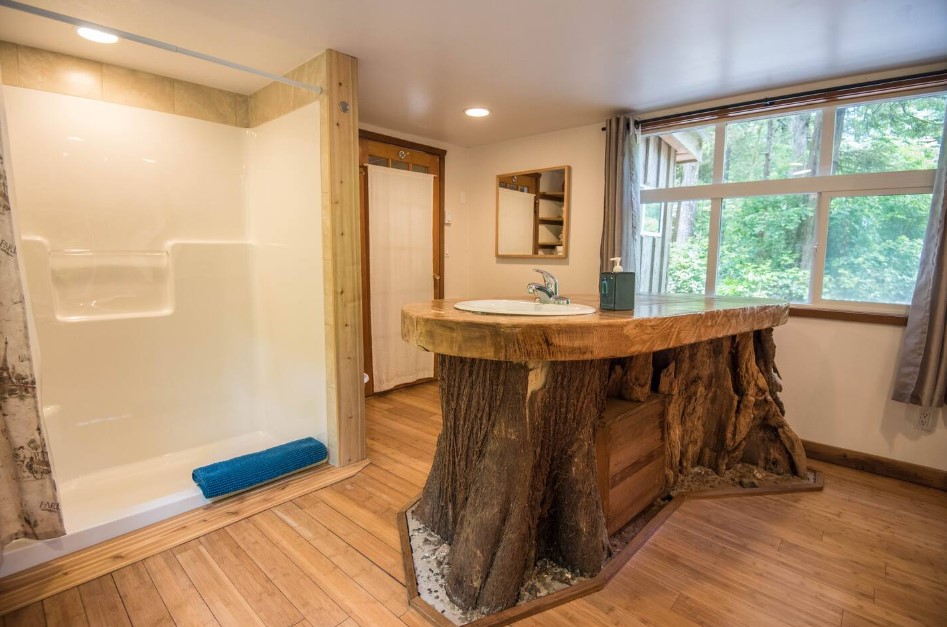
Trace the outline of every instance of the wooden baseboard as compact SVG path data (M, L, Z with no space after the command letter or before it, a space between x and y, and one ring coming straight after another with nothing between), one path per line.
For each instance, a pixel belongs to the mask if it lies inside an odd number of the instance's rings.
M0 616L38 601L189 541L238 521L355 475L368 464L368 459L340 468L322 466L215 502L118 537L0 579Z
M847 467L920 485L947 491L947 471L901 461L814 442L802 440L807 456L812 459Z
M371 395L366 398L368 398L384 396L390 393L436 381L436 378L432 377L427 377L410 382L397 385L391 388L381 391L375 392L373 391Z

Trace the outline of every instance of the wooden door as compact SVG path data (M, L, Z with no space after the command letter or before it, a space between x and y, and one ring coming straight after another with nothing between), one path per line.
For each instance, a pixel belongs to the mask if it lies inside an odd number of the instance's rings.
M361 192L360 197L362 269L363 336L365 370L369 375L369 380L365 385L366 397L374 393L371 326L371 303L370 272L371 250L369 238L368 185L367 164L434 175L433 196L433 227L432 231L433 255L432 298L443 298L443 264L444 218L443 214L444 162L446 151L366 131L359 131L359 157Z

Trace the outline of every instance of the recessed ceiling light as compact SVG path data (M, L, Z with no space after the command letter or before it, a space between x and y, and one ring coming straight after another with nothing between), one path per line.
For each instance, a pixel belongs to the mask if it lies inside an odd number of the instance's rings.
M491 114L489 109L482 107L471 107L464 110L464 112L467 116L474 117L485 117Z
M85 27L77 27L77 33L82 37L93 42L107 44L113 44L117 42L119 38L116 35L91 28Z

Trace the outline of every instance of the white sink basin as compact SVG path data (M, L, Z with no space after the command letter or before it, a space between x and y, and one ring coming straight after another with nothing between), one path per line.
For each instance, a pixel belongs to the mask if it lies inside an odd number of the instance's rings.
M496 299L492 300L480 300L464 301L453 305L456 309L478 313L527 316L566 316L583 315L595 313L596 309L587 305L577 304L563 305L559 304L537 303L530 301L522 301Z

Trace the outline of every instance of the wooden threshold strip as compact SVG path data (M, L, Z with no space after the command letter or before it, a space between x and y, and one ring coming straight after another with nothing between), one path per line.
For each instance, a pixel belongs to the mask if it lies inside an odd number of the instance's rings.
M157 554L311 492L352 477L370 463L367 459L341 468L323 466L256 488L159 522L76 552L0 579L0 616L97 578L113 571Z

